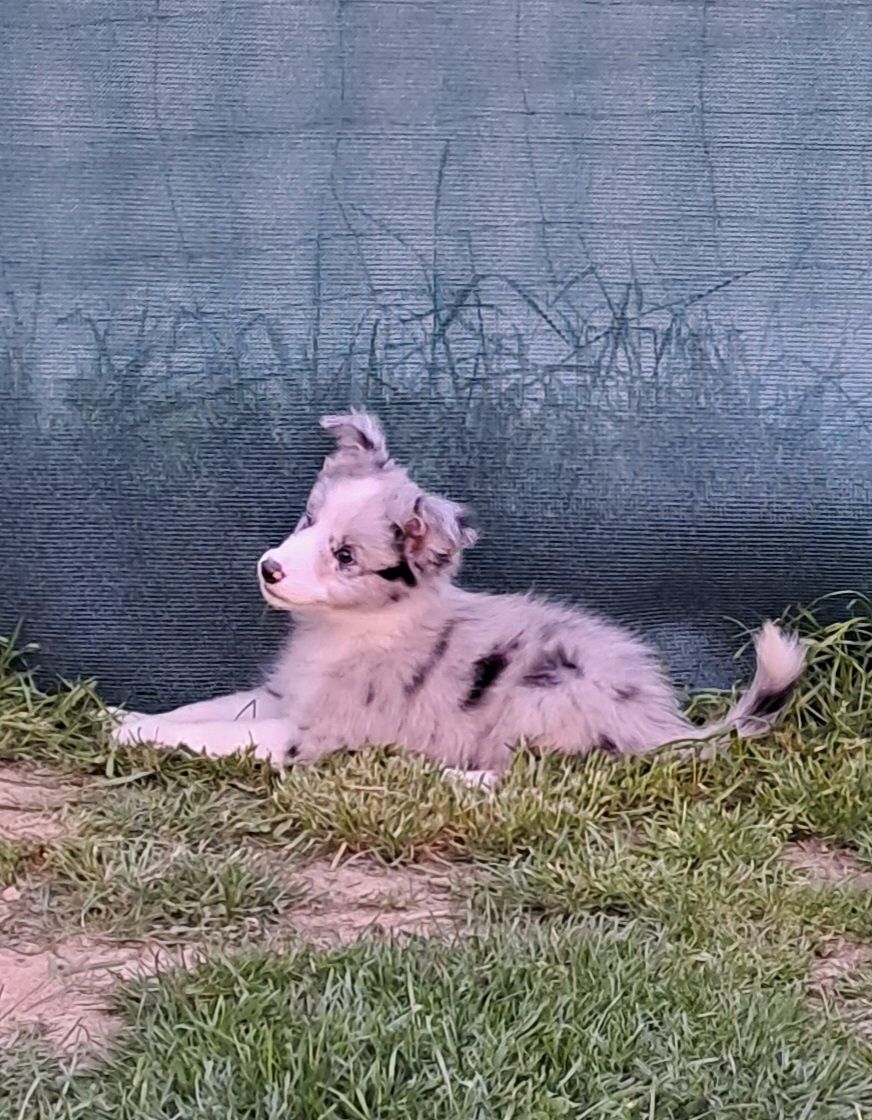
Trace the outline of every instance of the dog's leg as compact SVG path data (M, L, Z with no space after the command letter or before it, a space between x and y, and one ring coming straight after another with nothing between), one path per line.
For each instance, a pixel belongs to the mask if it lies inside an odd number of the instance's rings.
M202 701L194 702L150 717L145 713L125 711L119 708L109 708L110 713L123 722L137 722L144 719L153 718L163 721L187 723L213 721L250 721L280 717L283 712L282 698L264 687L246 690Z
M296 740L294 723L286 719L272 718L247 721L223 720L184 722L170 720L162 716L147 716L120 725L113 734L114 741L120 745L147 744L167 748L187 747L191 751L211 757L223 757L244 752L254 745L254 757L268 762L277 769L292 761L295 753L292 748Z
M184 723L214 721L256 721L280 717L283 711L282 698L264 687L238 692L188 704L162 714L160 719Z

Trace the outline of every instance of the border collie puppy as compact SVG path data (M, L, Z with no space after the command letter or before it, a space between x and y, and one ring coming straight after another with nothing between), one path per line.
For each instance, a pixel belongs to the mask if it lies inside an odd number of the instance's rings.
M380 424L371 414L353 413L320 421L337 443L314 483L306 508L290 536L259 558L256 571L263 597L274 608L291 613L294 625L287 644L261 686L152 716L128 715L114 732L119 743L147 742L220 756L249 749L276 767L311 762L339 749L391 743L423 755L472 781L490 783L506 768L519 742L562 753L583 755L595 749L615 756L642 754L671 743L706 739L722 747L733 730L746 738L764 733L774 726L803 670L804 652L798 640L766 622L756 639L757 669L750 686L722 721L701 729L687 722L654 653L632 633L589 612L529 596L471 593L454 584L462 552L477 540L462 506L424 491L389 456Z

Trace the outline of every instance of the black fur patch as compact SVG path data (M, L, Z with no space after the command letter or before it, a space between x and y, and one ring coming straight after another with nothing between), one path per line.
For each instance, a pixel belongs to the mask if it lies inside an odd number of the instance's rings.
M528 671L521 679L521 684L530 687L548 688L559 685L565 674L570 673L576 676L583 676L583 670L568 654L563 646L559 645L551 650L544 651Z
M755 717L770 717L778 714L790 699L795 687L795 681L779 691L764 693L759 697L750 714Z
M411 680L404 687L405 695L410 696L418 692L429 676L444 656L447 650L453 628L455 623L451 620L443 628L430 654L425 662L417 668Z
M285 755L285 760L288 761L292 760L298 756L299 752L299 744L290 744L286 750Z
M595 745L595 748L605 754L612 757L617 757L621 755L621 751L612 739L607 736L601 736Z
M472 682L468 693L461 705L463 709L469 709L479 704L490 688L494 685L506 668L509 663L507 652L502 650L495 650L474 662Z
M406 560L402 559L399 563L391 567L377 571L375 574L388 581L402 581L407 587L416 587L417 581L415 576Z

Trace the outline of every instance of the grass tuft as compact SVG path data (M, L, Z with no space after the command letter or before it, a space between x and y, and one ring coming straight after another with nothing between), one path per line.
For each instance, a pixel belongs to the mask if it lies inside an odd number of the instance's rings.
M16 841L0 838L0 888L14 883L39 862L42 849L40 845L27 841Z
M230 942L262 930L290 904L294 896L255 856L245 851L216 853L205 846L171 845L147 836L106 836L87 837L57 845L47 853L41 903L47 927L78 928L122 938L152 937L162 939L203 937L216 932Z

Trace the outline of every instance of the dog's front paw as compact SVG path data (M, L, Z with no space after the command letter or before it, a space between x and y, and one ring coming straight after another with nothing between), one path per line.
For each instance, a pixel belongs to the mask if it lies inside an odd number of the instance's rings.
M270 761L275 768L282 769L299 765L313 765L340 749L334 740L312 736L311 734L292 733L286 737L280 745L276 745L271 752Z

